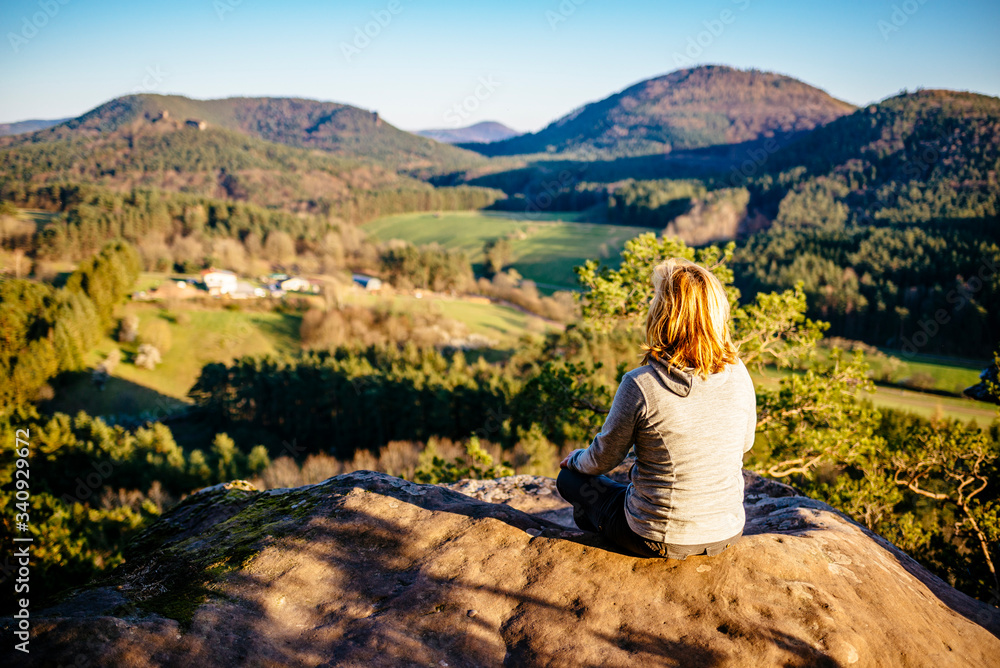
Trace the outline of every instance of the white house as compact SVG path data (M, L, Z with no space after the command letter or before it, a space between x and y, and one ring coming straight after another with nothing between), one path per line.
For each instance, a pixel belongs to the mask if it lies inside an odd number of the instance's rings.
M201 272L202 280L210 294L228 294L233 292L237 289L238 280L236 275L233 271L212 268Z
M286 292L307 291L311 290L311 285L308 280L300 277L293 277L282 281L279 283L279 287Z

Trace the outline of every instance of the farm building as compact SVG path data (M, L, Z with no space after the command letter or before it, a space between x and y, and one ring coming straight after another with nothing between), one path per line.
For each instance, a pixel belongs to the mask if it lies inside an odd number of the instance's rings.
M382 285L382 281L378 278L361 274L353 274L352 276L353 282L366 290L372 291L381 289Z
M201 272L202 280L211 295L216 295L229 294L236 290L238 282L236 274L231 271L212 268Z

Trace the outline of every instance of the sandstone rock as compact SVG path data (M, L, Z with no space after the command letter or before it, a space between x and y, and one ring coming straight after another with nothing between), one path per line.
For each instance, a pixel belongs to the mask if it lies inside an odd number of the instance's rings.
M126 563L105 580L34 616L30 658L2 649L7 665L130 666L397 666L582 665L599 666L995 666L1000 656L1000 611L954 590L893 546L825 504L797 494L793 488L745 472L747 523L743 540L717 557L695 556L682 561L638 558L620 553L594 535L577 531L552 479L524 476L443 486L421 485L363 470L302 488L261 492L240 481L197 492L167 513L130 546Z

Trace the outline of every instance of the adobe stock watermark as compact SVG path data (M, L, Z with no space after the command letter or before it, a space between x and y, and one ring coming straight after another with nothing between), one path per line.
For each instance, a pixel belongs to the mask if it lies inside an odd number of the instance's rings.
M13 616L16 626L14 636L22 642L14 644L15 649L26 654L30 653L30 619L29 602L31 571L31 549L34 538L31 532L30 502L31 490L29 467L31 451L30 434L28 429L17 429L15 435L14 452L16 465L12 476L15 488L13 508L15 521L13 525L21 535L16 535L12 538L14 550L13 554L16 564L14 593L22 595L17 601L17 611Z
M914 160L908 160L903 169L904 175L915 179L923 177L925 172L929 170L940 158L940 153L935 146L924 143Z
M728 180L729 184L733 187L745 186L749 179L758 173L772 155L782 148L774 138L770 136L761 146L747 149L746 154L747 158L737 165L733 165Z
M914 156L910 156L903 168L903 174L913 180L918 180L926 178L925 176L941 158L941 153L936 147L923 141L919 152ZM872 209L870 205L857 217L856 224L861 225L875 225L879 221L871 214ZM878 197L876 203L884 205L887 201L882 197Z
M148 66L145 69L145 74L138 85L131 89L131 94L139 94L152 92L159 88L168 74L161 69L158 64L152 67Z
M472 114L480 108L481 104L491 97L501 83L495 79L493 75L479 76L478 84L472 93L446 111L443 116L445 121L453 128L457 128L468 122Z
M577 8L586 2L586 0L561 0L554 10L546 10L545 17L552 31L556 30L558 25L568 20L576 12Z
M282 447L281 451L289 455L294 459L298 459L301 455L305 453L307 449L306 447L298 444L297 438L294 438L290 441L283 439L282 442Z
M224 333L221 338L221 344L224 349L229 349L237 347L245 341L254 333L258 330L246 319L242 319L233 331Z
M967 305L972 302L976 294L986 286L988 280L996 275L1000 268L1000 259L983 258L975 274L970 277L961 287L950 290L945 297L946 301L955 307L950 311L943 308L938 309L933 315L917 323L918 330L909 337L901 337L901 349L905 357L912 358L934 338L940 333L942 326L950 322L954 314L960 311Z
M543 191L531 196L525 208L524 215L527 220L536 220L557 201L557 197L564 191L582 180L582 176L588 167L584 164L576 173L567 169L561 171L555 180L542 182Z
M510 414L506 414L503 410L503 406L498 406L497 410L488 409L487 414L487 419L483 427L475 430L474 435L478 438L485 441L490 439L490 435L499 433L502 430L505 423L509 418L514 417Z
M356 396L362 396L368 388L374 388L379 387L381 383L378 376L373 373L355 377L350 380L350 385L355 392Z
M109 458L109 460L91 461L92 471L85 471L75 478L76 486L73 490L74 494L65 493L60 496L60 500L69 506L78 503L82 504L89 500L92 496L104 487L106 482L112 475L116 469L127 462Z
M391 23L394 17L402 13L404 9L401 0L390 0L383 9L370 12L372 20L367 22L362 26L355 26L353 39L349 42L341 41L340 46L341 52L348 63L361 54Z
M721 10L716 18L705 20L701 23L705 29L693 35L688 35L686 48L682 52L676 51L672 54L674 63L677 67L685 67L694 65L703 54L725 31L726 27L735 23L739 12L743 12L750 7L751 0L730 0L737 8L738 12L728 8Z
M900 30L909 20L914 15L918 12L922 5L926 4L927 0L904 0L904 2L892 5L892 10L888 20L880 19L876 25L884 41L888 42L891 34Z
M6 34L13 51L17 53L46 26L59 12L62 6L68 4L71 0L40 0L37 4L40 9L29 16L22 16L20 30L16 32L11 31Z
M213 8L215 11L219 22L224 21L226 14L232 13L239 6L243 3L243 0L213 0Z

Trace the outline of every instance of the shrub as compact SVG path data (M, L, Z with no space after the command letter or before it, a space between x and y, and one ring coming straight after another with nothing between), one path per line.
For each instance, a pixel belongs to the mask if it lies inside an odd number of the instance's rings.
M144 343L139 346L138 354L135 359L135 366L151 370L155 369L156 365L162 361L159 350L154 346L148 343Z
M513 475L513 471L507 463L495 464L493 457L481 446L478 437L473 436L466 442L466 457L456 457L450 462L438 456L433 441L428 442L427 447L421 457L421 462L413 477L416 482L433 484L455 482L464 479L491 479Z
M124 343L131 343L135 341L137 337L139 328L139 319L137 315L131 313L126 315L119 321L118 341Z

